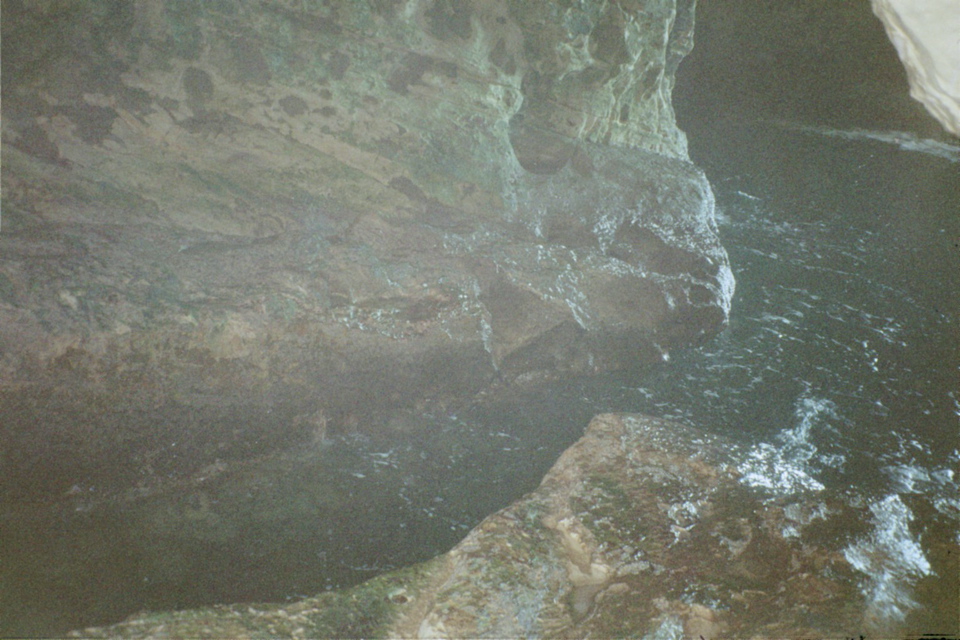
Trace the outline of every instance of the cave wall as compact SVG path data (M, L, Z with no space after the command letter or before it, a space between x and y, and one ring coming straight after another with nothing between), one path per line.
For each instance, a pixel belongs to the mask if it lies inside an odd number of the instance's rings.
M555 1L263 2L8 1L4 3L3 232L0 236L0 407L9 444L4 453L13 493L62 492L78 481L138 483L147 466L158 476L192 470L216 460L378 426L390 412L461 400L490 387L567 373L605 371L660 361L672 349L709 337L725 324L734 287L727 257L716 236L711 187L689 159L670 102L674 71L692 43L692 0Z

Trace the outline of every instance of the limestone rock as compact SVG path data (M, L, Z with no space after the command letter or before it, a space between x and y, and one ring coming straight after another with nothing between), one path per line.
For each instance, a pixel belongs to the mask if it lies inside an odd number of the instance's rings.
M922 103L948 132L960 137L960 34L960 6L952 0L871 0L874 12L883 23L889 38L894 45L907 72L911 96Z
M315 439L317 428L301 416L323 416L324 438L376 424L384 414L430 401L469 397L494 381L637 366L715 332L726 322L734 281L714 225L711 187L689 160L669 102L674 70L691 45L693 2L684 0L566 3L474 0L451 5L443 0L344 2L226 0L214 3L21 0L4 4L3 232L0 236L0 412L7 417L7 470L17 493L60 494L82 477L123 484L137 474L128 461L142 454L187 475L211 463ZM189 457L170 448L189 441Z
M483 521L448 553L419 566L384 575L343 593L327 593L290 605L239 605L179 613L140 615L113 627L77 632L84 637L194 637L204 633L215 636L370 637L815 637L840 636L850 629L870 629L851 566L835 547L848 523L860 516L836 498L814 493L772 503L743 485L729 463L734 444L673 422L634 415L596 416L581 439L562 455L537 490Z

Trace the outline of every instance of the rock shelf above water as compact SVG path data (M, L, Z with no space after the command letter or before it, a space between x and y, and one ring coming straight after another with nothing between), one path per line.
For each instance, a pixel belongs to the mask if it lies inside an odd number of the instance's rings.
M854 629L872 629L875 622L855 584L854 571L836 547L848 523L862 516L835 498L818 492L771 502L742 484L730 463L733 444L674 422L631 414L606 414L594 417L581 440L565 451L535 491L484 520L449 552L423 564L383 575L350 590L324 593L289 605L232 605L192 611L138 615L117 626L75 632L82 637L644 637L838 637Z

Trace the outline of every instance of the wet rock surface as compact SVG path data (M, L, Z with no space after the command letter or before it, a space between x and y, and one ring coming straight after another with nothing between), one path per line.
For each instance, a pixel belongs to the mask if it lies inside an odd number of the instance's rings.
M7 499L61 496L79 482L121 490L136 485L146 456L157 474L191 475L212 464L311 440L319 428L333 435L374 428L395 412L470 397L494 383L636 366L715 333L725 323L734 282L715 233L712 193L702 173L690 163L669 102L675 67L691 45L692 5L674 0L586 5L468 1L452 13L445 3L309 3L9 2L4 14L3 227L0 243L0 407L5 417Z
M852 576L853 570L839 549L862 513L823 492L772 502L745 486L728 463L733 444L677 423L633 414L603 414L592 420L582 439L564 453L534 492L484 520L448 553L426 563L378 577L353 589L326 593L287 605L232 605L185 612L137 615L118 625L74 632L83 637L358 637L757 637L844 636L852 629L873 629L870 614Z

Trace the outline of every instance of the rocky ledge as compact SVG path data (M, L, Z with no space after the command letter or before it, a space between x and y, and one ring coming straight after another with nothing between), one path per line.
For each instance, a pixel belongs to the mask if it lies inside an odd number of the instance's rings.
M593 418L583 437L562 455L535 491L482 521L451 551L423 564L380 576L349 590L321 594L289 605L235 605L188 611L137 615L120 624L74 632L80 637L410 637L839 637L874 627L870 611L856 585L855 572L837 546L850 534L849 524L864 518L843 501L820 492L772 502L744 484L730 462L736 445L674 422L637 415L606 414Z
M603 371L641 365L716 333L727 320L734 280L716 233L712 193L702 173L690 163L669 102L675 69L692 45L692 0L580 3L467 1L367 2L58 2L19 0L4 5L3 232L0 236L0 412L4 417L4 496L13 501L62 496L78 483L122 490L136 485L148 461L154 477L187 476L209 465L381 425L388 414L472 396L487 387L571 372Z

